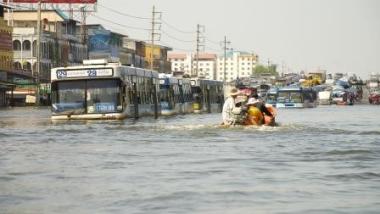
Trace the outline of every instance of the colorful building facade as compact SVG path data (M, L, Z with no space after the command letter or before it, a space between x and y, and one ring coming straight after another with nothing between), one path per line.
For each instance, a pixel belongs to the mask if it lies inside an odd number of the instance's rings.
M12 41L12 31L13 31L12 27L8 26L7 21L4 20L4 9L8 7L2 3L0 3L0 107L8 106L9 102L9 97L6 92L12 91L14 85L8 82L8 73L12 71L13 58Z

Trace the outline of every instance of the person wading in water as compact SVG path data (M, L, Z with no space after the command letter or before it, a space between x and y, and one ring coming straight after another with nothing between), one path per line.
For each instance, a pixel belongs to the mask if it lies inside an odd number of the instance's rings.
M241 94L236 88L232 88L234 89L231 89L229 96L224 103L222 113L223 125L233 125L235 122L234 110L236 109L235 102L236 97Z

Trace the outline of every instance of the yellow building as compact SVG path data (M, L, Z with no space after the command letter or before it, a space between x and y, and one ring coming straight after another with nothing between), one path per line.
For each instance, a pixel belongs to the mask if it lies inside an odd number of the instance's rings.
M9 7L3 3L0 2L0 107L9 105L9 97L6 93L13 90L15 86L14 84L8 82L8 72L12 71L13 52L12 41L12 28L8 26L6 21L4 19L4 9Z
M11 71L12 69L13 54L12 45L12 27L11 27L7 25L7 21L5 21L3 17L0 16L0 71Z
M168 61L167 56L167 52L173 49L163 46L158 45L154 45L153 49L151 44L145 44L144 49L146 50L144 51L145 57L145 67L147 68L151 68L151 63L153 63L153 70L156 70L161 73L170 73L171 71L171 63ZM153 53L153 60L152 57L152 51Z

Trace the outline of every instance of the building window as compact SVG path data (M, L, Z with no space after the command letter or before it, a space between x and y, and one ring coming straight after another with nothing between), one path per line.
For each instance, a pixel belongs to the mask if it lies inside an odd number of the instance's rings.
M32 45L33 47L33 52L32 50L33 57L36 57L37 55L37 42L38 41L34 40Z
M36 72L37 70L37 63L35 61L33 64L33 71Z
M18 40L14 40L13 43L13 50L16 51L20 51L21 49L21 42Z
M19 70L23 69L22 68L22 66L20 62L14 62L14 69Z
M23 41L22 47L24 48L22 49L26 51L31 50L31 42L29 40L24 40L26 41Z
M23 63L23 70L26 70L31 71L32 67L31 68L31 63L26 61L26 62Z

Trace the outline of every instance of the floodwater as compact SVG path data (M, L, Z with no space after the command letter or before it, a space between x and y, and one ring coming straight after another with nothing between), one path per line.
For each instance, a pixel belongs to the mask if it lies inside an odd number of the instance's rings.
M73 121L53 123L49 120L50 113L48 108L17 108L0 110L0 213L200 213L379 213L380 207L380 106L358 105L354 106L323 106L312 109L279 110L278 127L219 128L220 114L184 115L159 119L145 118L139 120L109 121Z

